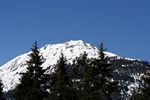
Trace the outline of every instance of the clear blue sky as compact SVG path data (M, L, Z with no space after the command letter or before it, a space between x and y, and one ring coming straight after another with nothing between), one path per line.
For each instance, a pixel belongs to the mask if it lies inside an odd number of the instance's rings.
M26 52L30 50L32 44L36 39L38 42L40 47L46 44L64 42L73 39L73 40L80 39L86 42L89 42L97 46L102 41L103 41L108 50L121 56L141 59L150 61L150 0L1 0L0 3L0 61L0 65L21 54Z

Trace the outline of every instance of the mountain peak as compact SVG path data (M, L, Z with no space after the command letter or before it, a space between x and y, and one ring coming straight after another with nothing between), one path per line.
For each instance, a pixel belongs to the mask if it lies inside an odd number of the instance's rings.
M42 49L47 49L54 48L58 48L56 47L61 48L66 47L66 49L69 47L79 46L84 47L88 46L86 44L86 43L81 40L69 40L71 41L67 41L63 43L52 44L48 44L43 47Z
M71 45L76 44L84 44L84 41L80 40L69 40L71 41L67 41L66 40L65 45L66 43Z

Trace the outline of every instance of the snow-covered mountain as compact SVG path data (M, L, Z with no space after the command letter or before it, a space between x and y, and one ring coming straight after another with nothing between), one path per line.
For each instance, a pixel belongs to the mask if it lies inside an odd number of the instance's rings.
M55 65L61 54L61 52L63 53L66 58L69 64L70 63L75 59L75 58L81 56L79 55L87 51L89 59L90 58L96 58L98 56L97 51L98 51L96 47L92 46L91 44L85 43L81 40L77 40L79 41L69 41L64 43L56 44L50 44L46 45L43 47L39 49L41 55L43 55L43 57L45 60L45 61L42 66L44 67L42 68L47 68L47 67ZM21 55L17 57L0 67L0 79L1 77L3 84L4 82L4 91L8 92L6 91L13 89L19 82L20 75L18 74L26 70L26 61L30 60L28 55L30 52ZM110 57L111 57L118 56L109 52L106 52L106 55Z
M58 44L49 44L39 49L40 53L45 61L42 66L44 67L42 68L49 68L51 69L57 62L62 52L66 58L68 62L68 63L72 63L73 59L80 56L80 54L84 53L85 52L87 53L89 58L94 58L98 57L98 48L88 43L84 43L82 40L78 40L74 41L72 40L67 42ZM127 96L131 94L132 87L136 88L139 83L140 78L143 72L136 72L134 73L128 70L130 69L137 68L134 70L137 70L139 66L148 66L146 65L148 64L144 65L144 63L138 60L128 58L124 58L117 55L109 52L105 52L106 56L113 58L111 60L111 61L113 64L114 68L116 68L114 76L120 83L121 88L128 88L126 89L128 90L122 89L121 93L122 92L123 96L126 93ZM27 55L31 52L28 52L17 57L0 67L0 80L1 78L4 85L4 91L6 92L15 88L16 85L19 84L20 73L25 71L27 66L25 62L29 60L29 56ZM122 76L126 77L123 75L126 75L132 77L133 77L133 82L131 82L127 79L123 79ZM129 92L130 93L127 93L125 92ZM136 64L136 68L135 66ZM143 67L145 68L147 67Z

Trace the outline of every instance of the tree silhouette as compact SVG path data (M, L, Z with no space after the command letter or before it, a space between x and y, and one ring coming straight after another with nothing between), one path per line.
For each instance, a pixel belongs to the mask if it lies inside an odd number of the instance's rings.
M23 73L21 73L22 76L20 80L20 84L18 85L14 91L14 95L16 100L43 100L47 93L44 89L44 85L46 84L46 74L43 73L47 70L43 69L42 68L41 66L43 62L42 60L42 56L40 54L39 56L39 51L37 46L37 42L36 41L33 45L32 50L31 48L32 52L28 55L30 56L30 60L28 61L27 62L27 71Z

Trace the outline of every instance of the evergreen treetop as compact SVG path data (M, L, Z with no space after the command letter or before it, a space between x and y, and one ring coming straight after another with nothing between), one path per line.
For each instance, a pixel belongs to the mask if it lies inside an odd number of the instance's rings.
M1 79L0 81L0 100L6 100L4 98L3 85Z
M111 94L112 96L112 93L116 91L118 82L116 81L112 81L113 77L113 68L112 68L108 58L105 54L104 51L107 49L104 49L103 44L102 42L100 46L98 53L99 51L99 55L98 59L94 59L92 62L94 75L93 74L94 78L95 83L94 81L95 93L100 96L102 97L99 97L103 100L110 100L112 99Z
M43 100L46 95L47 92L45 91L43 87L45 86L46 82L47 81L44 73L46 70L41 67L41 66L43 62L37 46L37 42L36 41L33 45L32 49L31 47L32 52L29 54L30 58L29 62L28 60L27 63L27 71L23 73L21 73L22 76L20 80L20 84L18 84L18 85L14 91L14 95L16 100Z
M55 67L55 72L52 74L53 76L52 82L53 80L51 87L50 99L55 100L76 100L74 94L73 95L74 91L73 93L74 90L72 86L72 81L69 77L67 70L67 67L70 66L66 64L66 60L63 55L62 53L61 56L57 63Z

